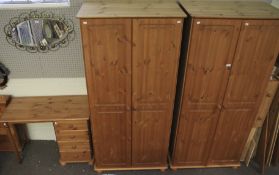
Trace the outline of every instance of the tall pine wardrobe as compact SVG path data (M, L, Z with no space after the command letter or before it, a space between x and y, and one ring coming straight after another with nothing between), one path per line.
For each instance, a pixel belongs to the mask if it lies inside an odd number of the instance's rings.
M171 150L171 165L172 169L183 168L218 167L229 166L239 166L242 152L251 129L256 118L256 114L272 71L279 49L279 10L264 2L217 1L179 0L180 4L189 15L188 19L186 23L184 43L181 65L181 74L182 82L178 86L176 107L175 111Z
M160 0L144 1L108 1L91 2L83 4L77 16L80 20L87 85L91 114L91 119L95 164L95 171L114 170L158 169L165 170L168 166L167 159L170 133L175 94L183 24L185 14L175 1Z

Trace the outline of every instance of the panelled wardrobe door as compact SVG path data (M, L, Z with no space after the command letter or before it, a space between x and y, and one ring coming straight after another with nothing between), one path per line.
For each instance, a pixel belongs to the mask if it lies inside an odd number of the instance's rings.
M172 157L172 162L173 166L205 166L206 164L218 120L226 87L229 77L230 70L226 67L232 63L241 24L241 21L237 20L201 19L196 19L192 21L192 26L188 54L185 76L184 90L181 105L176 140Z
M233 59L241 24L240 20L205 19L195 19L192 23L192 32L190 41L185 79L186 80L183 95L183 109L212 109L219 108L222 104L224 95L230 72L230 71L226 66L232 64Z
M210 146L215 133L215 129L218 119L219 111L215 110L189 110L186 112L181 112L180 117L180 121L177 141L176 142L175 155L173 159L173 165L178 166L198 166L205 165L207 161L209 150L210 152Z
M234 61L233 63L225 98L224 99L223 107L217 128L211 155L209 159L209 163L212 164L232 163L239 162L242 151L247 139L250 130L255 119L260 100L262 99L263 93L268 81L276 58L277 58L279 49L279 21L269 20L243 20L242 26Z
M228 86L226 91L226 95L224 101L224 108L253 108L258 102L260 97L264 90L266 86L276 59L278 55L279 47L279 20L243 20L242 27L235 56Z
M253 109L224 109L221 113L215 135L212 148L208 162L208 165L235 165L239 164L241 154L245 143L249 134L250 128L251 130L251 125L254 120L250 119L253 117Z
M133 42L132 85L132 163L133 167L142 166L166 166L170 131L172 118L172 114L176 85L176 81L180 51L181 39L183 22L182 18L174 19L166 19L152 18L150 19L133 19Z
M91 120L94 130L93 134L94 154L96 161L96 167L100 168L119 167L131 167L131 102L131 19L87 19L81 21L83 40L84 57L85 61L87 85L91 111L93 111Z

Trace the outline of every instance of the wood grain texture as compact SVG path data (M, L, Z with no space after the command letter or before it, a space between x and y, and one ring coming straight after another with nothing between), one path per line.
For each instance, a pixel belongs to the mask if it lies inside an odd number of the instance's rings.
M279 19L279 10L276 8L265 2L255 1L254 2L250 1L210 1L190 0L179 0L179 2L183 7L190 15L191 16L197 18L228 18L251 19Z
M279 81L277 80L270 80L268 83L267 87L265 91L265 94L261 102L256 118L256 120L253 127L262 127L264 121L266 117L273 99L275 95L279 85Z
M241 21L237 20L222 20L200 19L194 19L193 23L188 56L188 60L186 72L185 83L182 107L184 109L220 109L222 104L224 95L230 72L230 70L226 68L226 64L232 64L234 54L240 29Z
M60 162L63 166L64 163L81 162L89 162L87 161L91 160L91 152L89 151L81 151L79 152L60 152Z
M57 140L64 141L70 141L74 140L79 141L84 141L89 140L89 134L87 130L79 130L71 131L65 130L67 131L56 131L56 136Z
M16 97L12 98L9 105L3 114L2 119L1 117L0 122L17 123L40 122L46 122L64 120L89 120L89 110L87 96L49 96L47 97Z
M177 133L174 152L172 159L172 166L178 168L205 167L234 165L239 164L240 157L256 116L257 111L272 70L279 48L279 35L278 20L247 20L219 19L207 19L193 18L192 25L186 69L185 83L178 123ZM208 120L207 124L197 122L193 127L194 114L189 114L189 111L201 111L209 110L222 111L216 115L217 124L213 125L210 121L213 115L207 115L204 120ZM204 132L209 134L209 126L214 138L212 142L206 142L200 134ZM195 142L193 141L200 141L200 147L196 146L192 146ZM232 68L225 70L226 64L232 64ZM180 155L180 160L176 160L174 155ZM224 69L217 69L219 65L223 65ZM197 73L200 68L201 74ZM214 65L210 67L210 62ZM208 156L207 149L210 152Z
M56 140L58 144L60 156L60 164L62 165L66 165L64 164L68 163L87 162L90 163L92 162L91 155L91 149L90 140L91 142L88 132L88 120L75 120L73 121L58 121L53 124L55 129L56 139Z
M88 25L83 25L84 20L81 20L85 66L86 68L87 89L89 94L90 110L93 115L91 119L91 124L93 128L93 139L95 158L96 167L100 168L123 167L127 167L131 166L131 26L132 24L130 19L92 19L86 20Z
M167 157L172 116L178 67L182 31L183 19L179 18L175 19L133 19L133 63L132 67L133 71L132 78L132 134L132 167L146 167L151 166L158 167L163 166L167 167Z
M174 99L177 73L180 49L182 31L183 19L177 18L179 19L133 19L133 62L132 67L133 71L132 80L132 107L136 110L145 110L164 109L172 111Z
M83 40L84 57L85 61L86 73L88 92L91 110L130 110L131 104L131 24L132 24L130 19L88 19L86 25L82 25L85 20L81 20Z
M217 124L219 112L218 110L184 110L180 116L180 120L178 128L176 145L174 154L172 160L172 166L190 166L188 167L197 166L207 166L207 158L210 150L210 146L214 136L214 132Z
M101 168L129 167L131 166L131 113L122 111L116 112L97 112L93 120L93 140L95 157L95 161L96 167Z
M229 80L223 105L226 108L254 108L258 106L271 74L271 72L278 54L279 48L279 20L245 20L242 22L242 26L237 47Z
M121 1L115 0L117 1L99 1L84 3L81 7L77 15L78 18L119 18L136 17L134 18L145 17L186 17L186 15L174 0L168 1L165 0L161 1L156 0L146 1Z
M225 109L221 112L213 142L211 152L209 157L208 164L230 164L239 162L244 147L253 123L254 119L252 115L254 111L250 109Z
M170 125L171 121L170 119L171 113L163 110L161 111L152 111L134 111L132 114L133 118L132 127L132 167L154 167L158 166L158 167L162 166L167 167L167 158L169 139L170 129Z

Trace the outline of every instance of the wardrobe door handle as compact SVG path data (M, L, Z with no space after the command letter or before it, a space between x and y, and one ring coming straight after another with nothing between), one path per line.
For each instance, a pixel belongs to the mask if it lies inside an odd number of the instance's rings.
M231 70L232 64L226 64L226 68L227 70Z

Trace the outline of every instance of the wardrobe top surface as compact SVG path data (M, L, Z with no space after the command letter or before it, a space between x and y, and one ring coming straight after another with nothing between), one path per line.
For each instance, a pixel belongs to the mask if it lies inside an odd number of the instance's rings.
M266 2L254 1L210 1L190 0L180 0L179 2L192 17L211 18L230 18L253 19L279 19L279 10Z
M146 17L185 17L187 16L184 12L174 0L153 0L147 1L141 0L135 1L137 0L128 0L104 1L98 0L100 1L96 1L83 3L77 15L78 18L113 18Z

